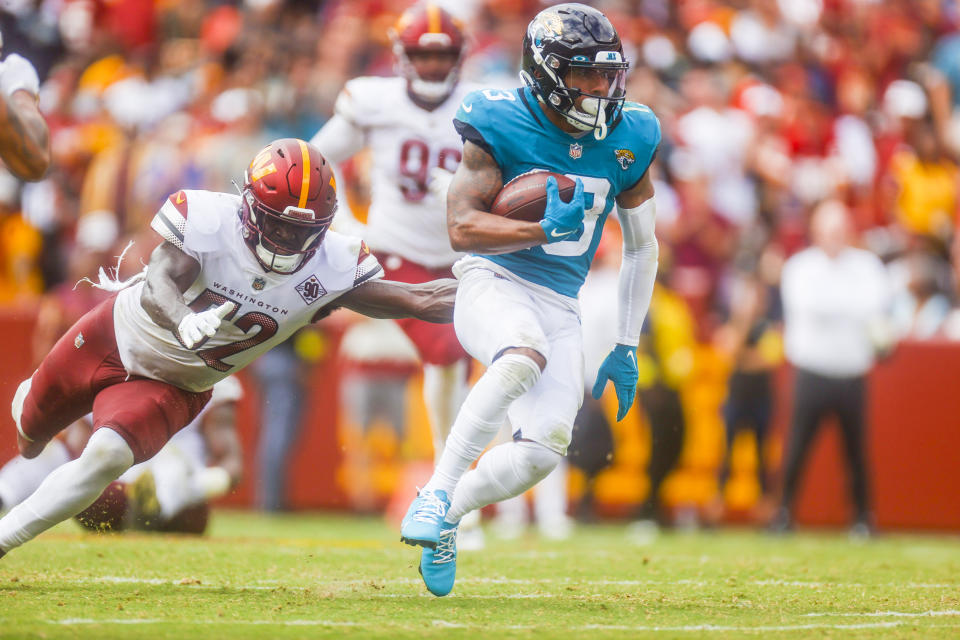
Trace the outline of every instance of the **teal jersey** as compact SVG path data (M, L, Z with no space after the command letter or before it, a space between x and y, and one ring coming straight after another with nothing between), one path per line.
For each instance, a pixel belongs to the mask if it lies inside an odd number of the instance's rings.
M658 120L648 107L626 101L620 119L603 140L596 140L592 132L576 137L563 131L547 119L543 109L528 87L511 90L484 89L466 94L453 122L463 139L478 145L490 154L498 164L505 184L521 174L534 170L546 170L581 179L584 186L586 212L583 232L571 240L541 245L510 253L483 257L507 269L521 278L549 288L565 296L576 297L585 279L601 236L603 226L620 193L636 185L647 171L660 142L661 134Z

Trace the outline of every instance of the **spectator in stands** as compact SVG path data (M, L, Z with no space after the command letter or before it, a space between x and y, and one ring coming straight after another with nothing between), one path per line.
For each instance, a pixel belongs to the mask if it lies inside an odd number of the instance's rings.
M759 273L765 269L758 267L755 272L742 274L735 284L729 304L729 320L718 330L715 341L721 352L731 359L733 370L728 385L728 392L722 413L726 430L726 449L718 475L718 497L709 509L708 518L716 522L724 515L724 489L730 474L730 456L735 436L742 430L752 431L757 445L757 476L760 487L761 500L755 514L758 519L770 518L766 500L768 493L768 475L764 457L774 400L774 372L782 361L782 340L780 336L781 308L778 289L767 282ZM760 263L783 264L776 251L768 249ZM778 277L777 268L768 266L765 270Z
M851 225L847 208L841 202L831 200L820 204L812 215L810 229L813 246L792 256L784 266L781 286L784 308L785 344L787 358L795 368L794 402L780 507L771 526L772 531L781 532L792 528L792 507L801 470L814 437L825 417L832 414L838 418L845 447L854 511L853 535L868 536L872 529L865 445L865 378L873 364L878 346L884 346L882 326L889 302L887 273L876 255L852 246Z
M906 276L906 285L903 291L896 292L893 301L892 315L893 331L898 338L909 338L921 340L930 339L940 333L950 311L950 301L942 290L941 283L944 279L941 267L946 268L937 257L922 251L914 251L900 260Z

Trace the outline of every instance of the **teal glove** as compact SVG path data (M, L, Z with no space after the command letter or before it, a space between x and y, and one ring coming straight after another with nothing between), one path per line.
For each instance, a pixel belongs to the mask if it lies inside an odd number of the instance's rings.
M600 366L595 384L592 391L593 398L600 400L608 379L613 381L619 405L617 417L618 422L623 419L634 402L639 374L636 355L637 347L620 344L617 344Z
M547 201L544 216L540 223L546 235L547 243L551 243L578 238L584 227L583 221L585 212L584 191L582 180L577 178L575 184L575 191L569 203L564 203L560 197L556 177L548 176L546 186Z

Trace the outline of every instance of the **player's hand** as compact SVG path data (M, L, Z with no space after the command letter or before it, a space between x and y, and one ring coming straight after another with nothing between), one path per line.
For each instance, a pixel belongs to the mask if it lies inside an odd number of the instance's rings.
M569 203L565 203L560 199L557 181L555 177L551 176L547 178L546 188L547 199L544 217L540 223L545 233L548 243L551 243L578 238L584 227L583 221L585 213L583 186L581 179L577 178L575 184L575 191Z
M17 54L9 54L0 65L0 92L9 97L19 90L27 91L35 96L39 95L39 80L36 70L28 60Z
M453 173L441 167L434 167L429 172L429 178L427 186L429 192L435 196L441 204L446 204L448 190L454 175Z
M593 398L600 399L608 380L612 380L618 400L617 422L621 421L627 413L634 401L639 373L636 358L637 347L620 344L617 344L603 362L599 369L596 381L592 391Z
M215 308L203 312L189 314L182 319L177 330L181 340L187 349L191 349L206 337L214 336L223 319L233 311L235 303L228 301Z

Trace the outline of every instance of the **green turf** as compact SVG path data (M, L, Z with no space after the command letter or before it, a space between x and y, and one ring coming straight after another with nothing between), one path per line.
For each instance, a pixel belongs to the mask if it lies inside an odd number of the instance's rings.
M417 551L398 542L398 533L378 520L314 515L267 517L241 512L217 512L206 538L143 535L101 536L82 534L69 523L0 559L0 638L44 637L149 638L533 638L871 638L960 638L960 539L928 536L885 536L865 544L849 542L843 535L807 534L778 538L742 531L662 535L649 545L637 545L622 525L581 527L569 541L549 542L530 537L515 542L491 541L487 552L462 553L454 594L438 600L425 592L416 571Z

